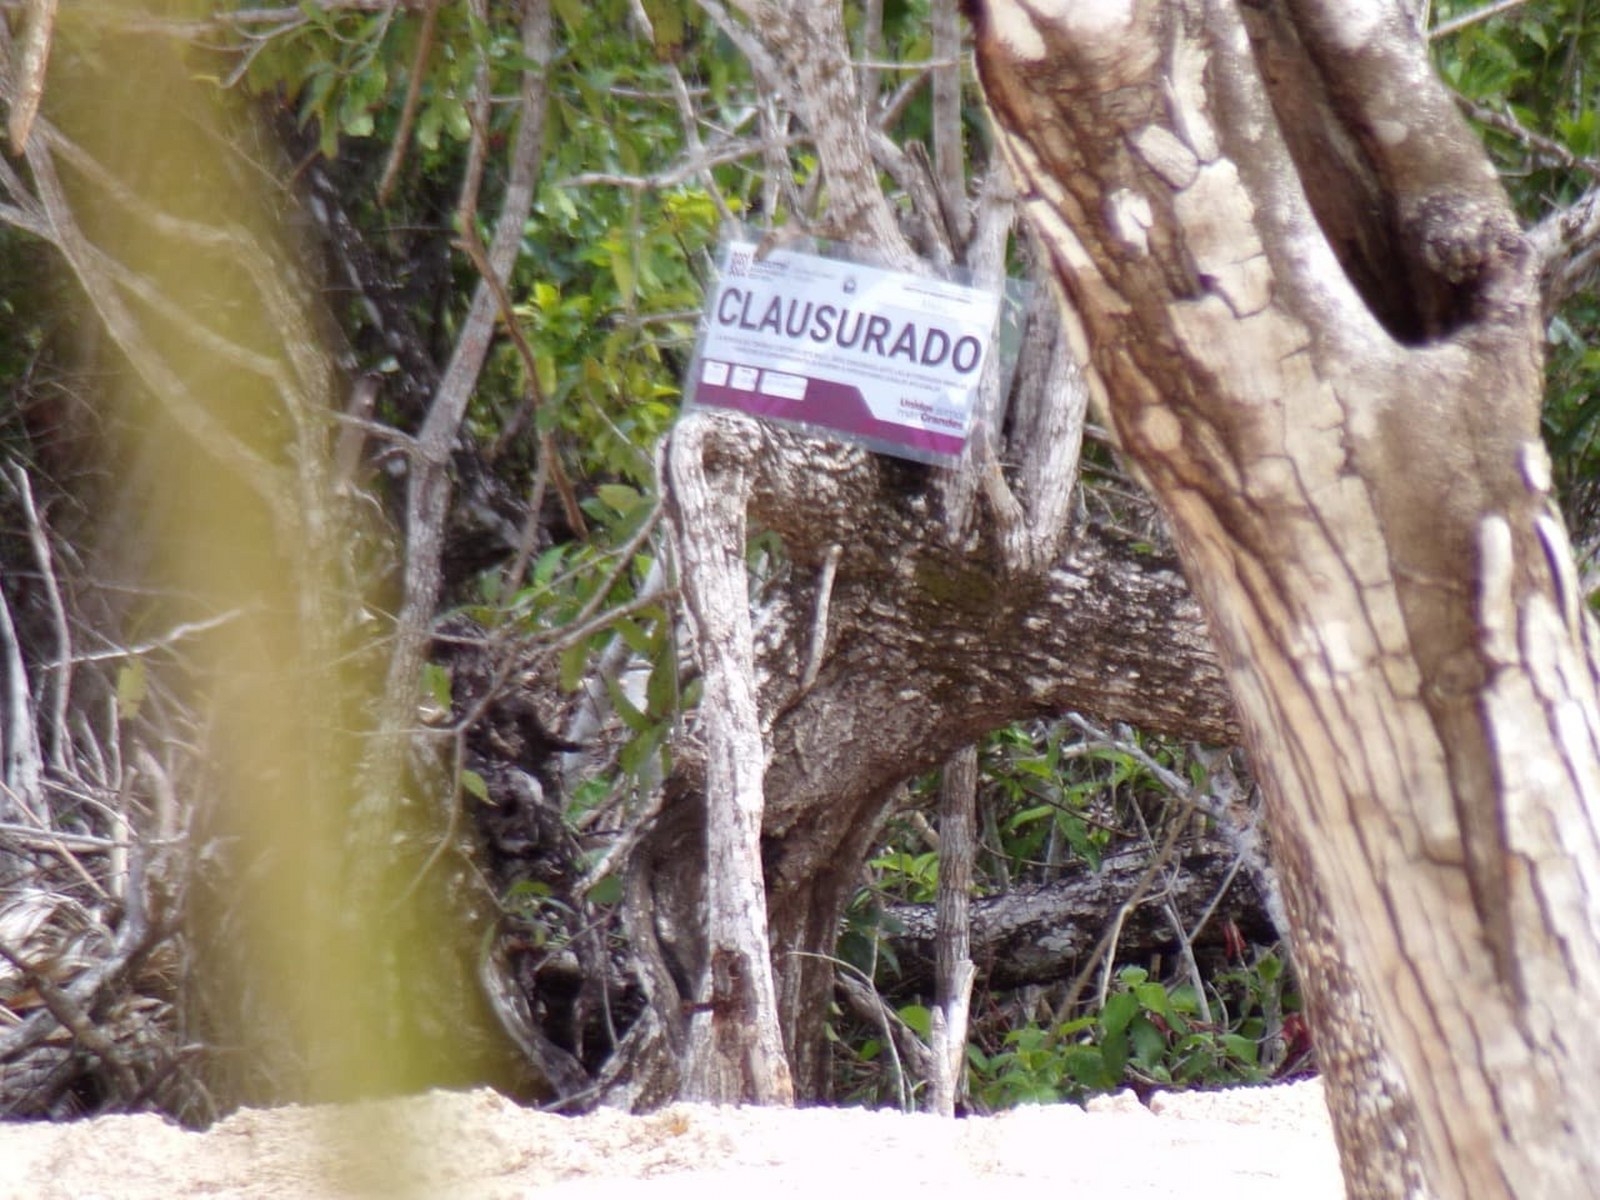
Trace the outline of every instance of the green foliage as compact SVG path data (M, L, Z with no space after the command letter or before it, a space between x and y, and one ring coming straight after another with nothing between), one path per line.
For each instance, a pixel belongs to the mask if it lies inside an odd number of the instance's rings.
M1251 969L1232 972L1229 981L1245 988L1251 1007L1226 1025L1201 1021L1198 999L1189 985L1170 987L1152 979L1142 967L1123 967L1103 1009L1045 1029L1033 1022L1005 1033L1001 1047L991 1052L970 1044L967 1056L973 1100L981 1110L991 1111L1020 1104L1074 1100L1123 1087L1207 1087L1260 1082L1270 1077L1272 1064L1262 1062L1261 1045L1270 1032L1260 1017L1263 996L1282 1004L1282 962L1269 955Z
M1266 1080L1282 1067L1284 1017L1299 1007L1283 959L1270 952L1214 970L1202 1005L1191 983L1161 980L1139 965L1121 967L1102 1007L1082 1006L1041 1022L1028 1016L1013 998L979 995L967 1051L969 1087L973 1105L988 1112L1018 1104L1073 1100L1126 1086L1140 1089L1209 1087ZM1206 772L1175 745L1131 734L1108 744L1060 723L1009 726L985 739L980 748L980 806L984 829L975 870L977 891L988 893L1099 869L1107 853L1163 836L1171 786L1206 787ZM928 848L925 820L909 815L892 821L870 866L871 876L848 910L836 953L895 1000L899 1018L926 1038L927 998L900 995L901 968L890 939L900 932L889 906L936 899L940 856ZM842 1015L834 1028L841 1089L854 1100L890 1103L897 1087L887 1068L881 1030L867 1023L855 1037ZM912 787L910 804L919 810L935 803L938 778L930 776Z
M321 153L336 157L343 139L394 138L398 121L397 93L404 95L425 23L422 14L396 9L370 13L307 4L300 6L304 19L270 40L250 60L244 82L256 92L277 92L295 106L299 123L317 127ZM487 29L471 20L465 6L441 5L421 90L414 137L423 150L437 152L444 138L463 144L471 134L466 101L481 50L508 81L521 64L513 28Z

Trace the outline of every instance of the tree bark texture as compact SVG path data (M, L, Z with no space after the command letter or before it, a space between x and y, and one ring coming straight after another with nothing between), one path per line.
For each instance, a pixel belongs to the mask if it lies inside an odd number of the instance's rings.
M996 990L1069 981L1093 958L1104 930L1104 916L1133 902L1120 930L1119 955L1131 960L1175 952L1181 939L1159 903L1141 903L1135 894L1150 865L1150 848L1141 845L1108 853L1097 870L1086 867L1052 883L1022 887L973 899L970 904L969 953L983 985ZM1197 953L1224 954L1223 923L1236 922L1249 942L1272 943L1279 932L1259 919L1263 904L1240 872L1228 883L1238 853L1230 843L1209 834L1179 845L1160 887L1190 925L1226 890L1196 944ZM939 933L936 905L904 903L887 906L884 914L896 931L889 939L900 968L893 981L893 995L929 994L937 986ZM1146 900L1157 898L1147 883Z
M1233 742L1239 733L1203 620L1173 560L1088 522L1054 561L1028 568L1008 566L1000 519L980 504L971 534L952 538L942 505L943 473L823 442L730 413L701 411L679 422L669 454L692 432L703 460L718 463L718 487L732 486L726 474L739 465L750 526L782 534L789 567L757 597L752 634L765 763L762 854L778 1011L797 1092L808 1099L827 1095L827 1050L822 1030L833 985L832 950L844 911L900 782L936 767L963 745L1010 721L1082 709L1104 719L1214 743ZM698 859L681 851L705 836L695 801L686 799L665 811L636 860L638 891L650 895L628 930L636 944L655 944L672 980L692 976L699 960ZM708 785L700 762L713 750L695 751L695 738L679 739L679 767L668 791L697 798ZM837 546L823 649L813 679L805 680L822 569ZM666 1023L697 997L661 989L654 1004Z
M794 1091L778 1024L768 940L766 902L761 862L761 835L766 761L757 708L745 560L745 477L741 462L720 459L704 425L692 420L681 426L667 459L674 501L674 524L686 603L692 620L705 687L702 708L707 747L705 767L706 826L705 957L690 1019L684 1097L717 1102L790 1103Z
M930 1087L933 1113L952 1117L957 1102L965 1059L969 1009L975 971L970 955L970 894L976 838L976 804L978 780L977 747L969 745L946 763L941 783L939 806L939 874L936 907L936 984L930 1044L933 1072Z
M1600 1187L1600 1030L1572 1016L1600 1005L1600 722L1592 625L1582 607L1538 429L1541 323L1534 261L1485 156L1432 72L1416 28L1395 4L991 0L976 11L980 73L1033 224L1048 244L1071 311L1066 320L1122 444L1161 500L1217 640L1276 823L1306 860L1296 912L1324 900L1339 944L1323 948L1347 964L1412 1095L1426 1179L1439 1196L1594 1195ZM1360 1154L1354 1094L1334 1089L1346 1161ZM1339 1024L1326 995L1317 1015Z

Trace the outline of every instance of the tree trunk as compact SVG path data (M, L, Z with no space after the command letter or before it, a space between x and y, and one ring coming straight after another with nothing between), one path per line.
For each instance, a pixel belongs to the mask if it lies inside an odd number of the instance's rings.
M705 462L753 525L782 535L790 567L765 593L752 630L763 758L761 857L777 1007L788 1062L799 1097L825 1099L829 1083L824 1025L833 988L832 953L839 925L876 834L903 780L938 766L958 748L1010 721L1075 709L1196 740L1231 743L1239 734L1203 620L1173 560L1091 523L1082 527L1062 554L1031 567L1008 567L998 518L980 505L973 532L956 539L935 515L948 475L817 441L731 413L705 412L678 426L668 451L667 484L680 511L681 440L693 436L692 461ZM634 863L628 938L653 963L652 1008L667 1038L639 1046L642 1054L680 1045L682 1013L707 1000L689 981L707 968L701 934L704 860L684 852L707 835L694 809L707 793L711 738L697 733L676 743L669 795L685 797L652 829ZM839 546L817 672L806 682L821 569L831 546ZM1019 424L1019 446L1047 461L1057 450L1030 437L1037 427Z
M945 765L939 799L939 874L936 907L936 984L930 1043L933 1066L930 1111L943 1116L954 1116L965 1061L969 1009L975 971L970 955L970 893L976 834L976 797L978 781L977 747L968 745Z
M697 1100L778 1104L793 1102L793 1086L778 1024L770 957L761 851L765 758L754 687L753 644L746 580L745 485L742 463L718 458L705 422L691 416L681 423L667 459L674 505L674 526L687 605L693 621L705 689L701 710L707 745L705 770L706 830L705 949L689 1023L684 1097Z
M978 11L980 71L1011 161L1075 315L1068 317L1124 449L1160 497L1219 646L1275 820L1307 858L1294 911L1304 920L1320 897L1416 1109L1425 1176L1439 1196L1600 1195L1600 1031L1573 1015L1600 1005L1600 846L1592 816L1600 799L1600 723L1592 627L1583 609L1538 436L1541 322L1531 254L1483 153L1429 69L1424 45L1399 5L1176 3L1050 5L993 0ZM1332 1098L1348 1163L1362 1153L1352 1095ZM1341 1020L1326 994L1313 1004L1326 1026Z

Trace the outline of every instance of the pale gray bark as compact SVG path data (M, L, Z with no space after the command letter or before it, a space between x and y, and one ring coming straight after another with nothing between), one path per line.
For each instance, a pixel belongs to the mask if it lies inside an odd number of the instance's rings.
M1020 887L970 901L969 954L984 988L998 990L1070 981L1092 959L1102 939L1106 915L1129 905L1118 942L1122 954L1133 960L1172 949L1180 936L1161 906L1135 894L1150 865L1151 849L1141 844L1109 852L1096 870L1085 864L1053 883ZM1264 905L1242 872L1234 871L1239 849L1221 837L1208 835L1179 843L1161 884L1190 931L1209 908L1213 927L1202 931L1206 940L1220 941L1223 922L1240 923L1250 939L1266 944L1276 939L1278 931L1258 919ZM886 905L886 923L899 930L890 937L899 969L893 981L898 993L926 994L937 987L940 934L936 904Z
M761 847L766 758L758 714L745 562L745 464L719 455L706 418L692 414L679 422L667 460L678 561L705 687L699 716L705 733L706 865L704 957L691 1006L683 1087L686 1098L716 1102L789 1103L794 1095L778 1023L768 939Z
M1586 1131L1600 1126L1600 1034L1557 1017L1600 1004L1600 760L1592 625L1582 609L1538 434L1540 310L1532 256L1481 149L1434 78L1412 20L1400 5L1173 3L1065 5L996 0L980 8L979 66L1007 148L1073 310L1069 320L1123 445L1161 499L1220 646L1279 833L1305 869L1292 875L1303 965L1331 1034L1354 1023L1312 948L1360 988L1398 1073L1376 1066L1366 1038L1347 1039L1366 1082L1336 1079L1332 1102L1354 1188L1402 1195L1409 1181L1360 1174L1375 1098L1417 1121L1400 1142L1419 1153L1429 1185L1442 1196L1595 1195L1600 1149ZM1332 925L1319 930L1308 914L1324 905Z
M931 1111L948 1117L954 1114L965 1063L969 1007L976 972L970 956L969 912L974 860L978 766L976 746L965 747L946 764L941 784L939 807L939 876L936 906L936 984L930 1043L933 1071L930 1083Z

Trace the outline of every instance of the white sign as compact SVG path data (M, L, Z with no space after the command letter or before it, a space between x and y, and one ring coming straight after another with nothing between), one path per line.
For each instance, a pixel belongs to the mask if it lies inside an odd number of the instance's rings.
M691 402L822 428L892 454L924 461L953 462L963 452L979 383L993 344L1001 300L997 293L940 279L897 272L838 259L780 249L760 259L754 243L736 242L726 247L722 274L708 301Z

